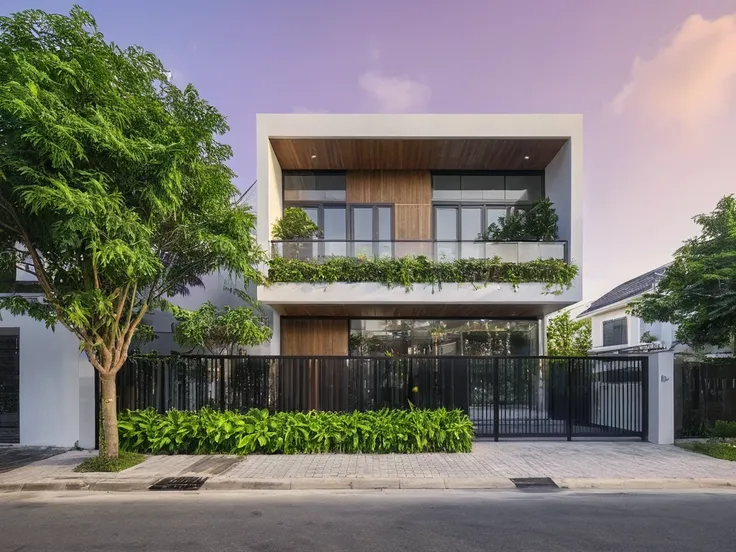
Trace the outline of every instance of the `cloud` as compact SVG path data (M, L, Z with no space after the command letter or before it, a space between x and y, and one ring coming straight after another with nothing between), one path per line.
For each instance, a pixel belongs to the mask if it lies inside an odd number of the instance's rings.
M634 62L630 80L613 99L610 107L618 114L637 110L651 115L662 122L675 122L694 129L726 112L732 99L736 77L736 14L726 15L714 20L705 19L701 14L689 16L652 59L645 60L637 57Z
M428 103L431 96L431 89L427 85L405 76L386 76L377 71L368 71L359 76L359 85L378 105L381 110L387 112L403 112L422 107Z

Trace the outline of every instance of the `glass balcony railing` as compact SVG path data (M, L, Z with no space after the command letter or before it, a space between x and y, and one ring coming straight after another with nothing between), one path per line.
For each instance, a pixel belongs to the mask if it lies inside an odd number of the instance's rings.
M271 242L272 256L291 259L323 261L332 257L363 257L396 259L409 256L424 256L439 261L449 262L459 259L489 259L498 258L503 262L518 263L548 259L567 260L567 241L543 242L428 241L406 240L378 241L320 240L287 240Z

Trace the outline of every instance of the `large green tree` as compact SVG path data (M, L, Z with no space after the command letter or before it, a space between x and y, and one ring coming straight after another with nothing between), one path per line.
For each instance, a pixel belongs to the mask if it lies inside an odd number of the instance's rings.
M547 348L549 356L585 356L592 346L591 333L591 323L590 319L577 320L571 318L569 311L564 311L548 321L547 328Z
M733 195L722 197L712 213L698 215L693 219L701 228L700 235L686 241L676 253L674 261L666 270L654 291L646 294L630 308L631 312L646 322L662 321L678 324L677 336L678 340L697 349L708 345L736 347L736 200Z
M35 274L44 300L17 294L0 298L0 308L41 320L51 327L60 324L79 338L81 348L100 376L106 456L118 455L115 375L125 363L130 342L148 310L163 306L169 297L201 283L201 276L222 269L238 275L246 283L261 279L255 264L264 259L254 237L255 218L249 207L238 202L231 169L226 164L233 152L216 138L229 130L223 116L203 99L191 85L181 90L171 83L159 58L139 47L122 48L105 40L91 15L75 5L68 16L28 10L0 18L0 245L6 246L0 261Z

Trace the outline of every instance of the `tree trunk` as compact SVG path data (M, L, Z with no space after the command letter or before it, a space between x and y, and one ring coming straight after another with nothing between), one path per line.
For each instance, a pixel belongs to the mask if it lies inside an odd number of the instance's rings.
M104 449L101 448L100 454L109 458L117 458L119 454L119 440L117 422L116 387L116 382L115 375L109 374L100 374L101 393L104 442Z

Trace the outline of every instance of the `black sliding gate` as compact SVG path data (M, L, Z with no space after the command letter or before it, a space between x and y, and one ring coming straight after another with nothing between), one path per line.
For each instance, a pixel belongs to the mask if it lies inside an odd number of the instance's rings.
M14 335L0 335L0 443L18 443L20 439L19 400L19 337Z
M647 437L648 398L647 357L608 357L322 357L188 356L131 358L118 376L118 407L134 409L152 407L160 411L172 409L195 410L205 407L238 410L253 408L287 411L329 410L334 411L372 410L384 408L408 408L410 404L420 408L458 408L466 411L474 424L477 437L495 438L516 437Z

